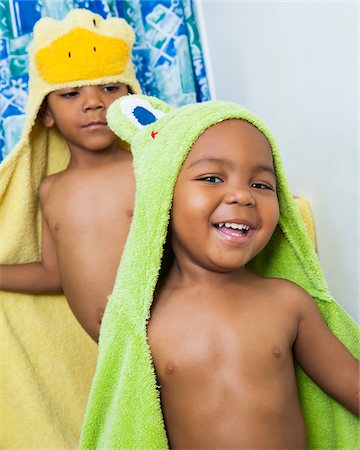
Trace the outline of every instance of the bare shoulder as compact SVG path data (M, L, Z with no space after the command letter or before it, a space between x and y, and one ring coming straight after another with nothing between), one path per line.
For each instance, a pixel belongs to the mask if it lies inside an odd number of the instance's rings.
M290 280L277 278L263 278L264 287L267 291L271 293L277 298L279 302L286 304L293 308L297 310L299 314L303 315L306 311L317 310L316 304L312 297L308 293L308 292L298 285Z
M308 295L306 291L298 285L290 280L279 278L270 278L259 276L257 276L264 288L269 289L272 291L277 291L280 293L295 296Z
M48 176L44 179L42 181L39 188L39 197L41 206L44 206L48 199L50 192L56 184L56 181L62 176L62 172L51 175L49 176Z
M68 185L67 181L68 175L66 170L49 176L42 180L39 189L39 197L40 207L43 214L47 219L52 215L54 211L58 210L61 206L63 202L64 192L64 187Z

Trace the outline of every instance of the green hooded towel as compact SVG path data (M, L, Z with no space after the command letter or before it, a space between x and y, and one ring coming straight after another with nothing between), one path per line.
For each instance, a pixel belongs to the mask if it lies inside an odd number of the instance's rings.
M192 145L207 128L216 123L233 118L243 119L253 124L266 136L272 148L275 169L277 178L280 213L279 223L268 245L249 265L252 270L264 276L289 279L304 288L314 299L333 333L359 358L359 331L357 326L330 295L316 254L293 199L284 175L276 143L263 122L241 106L229 102L214 101L189 105L176 109L155 98L136 95L120 98L109 108L108 123L118 136L131 144L137 187L134 216L115 284L104 315L100 335L98 363L88 404L80 445L81 449L107 448L163 449L168 447L157 382L147 338L147 326L154 292L158 279L167 232L173 192L178 173ZM354 416L320 390L301 369L297 368L299 394L307 428L309 447L315 449L359 449L359 422Z

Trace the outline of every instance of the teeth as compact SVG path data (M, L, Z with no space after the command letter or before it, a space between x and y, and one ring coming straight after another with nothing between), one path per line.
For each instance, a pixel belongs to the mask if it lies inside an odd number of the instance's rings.
M248 231L250 228L250 226L248 225L235 223L231 223L227 222L228 223L219 223L218 226L220 228L224 226L227 228L237 229L240 230L244 230Z

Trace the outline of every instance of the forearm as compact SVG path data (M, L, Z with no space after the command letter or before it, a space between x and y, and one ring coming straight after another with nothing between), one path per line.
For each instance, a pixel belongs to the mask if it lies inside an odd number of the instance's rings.
M357 389L353 396L349 405L348 408L352 413L358 417L360 417L360 404L359 391L359 387L357 387Z
M360 373L360 366L359 362L351 356L352 360L352 371L349 366L347 376L341 381L343 385L342 389L337 391L333 396L341 403L352 413L358 417L360 416L360 399L359 395Z
M34 294L53 294L62 293L62 288L58 274L47 270L46 269L41 262L34 262L32 263L13 265L0 265L0 290L23 293Z

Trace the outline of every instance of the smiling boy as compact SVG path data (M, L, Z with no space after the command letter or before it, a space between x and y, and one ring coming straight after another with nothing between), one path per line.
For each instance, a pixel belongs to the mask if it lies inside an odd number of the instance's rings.
M157 291L148 327L148 336L161 391L162 405L170 448L266 448L277 449L306 448L306 432L297 392L293 356L316 383L355 414L359 415L358 363L338 340L330 333L313 302L306 292L287 280L263 278L249 271L246 266L268 243L278 222L279 210L271 149L264 135L251 124L238 120L228 120L207 129L194 144L180 172L175 186L170 226L174 261L166 278Z
M111 129L132 145L137 191L133 220L114 289L105 311L99 345L99 358L79 448L111 447L134 448L244 449L339 448L355 448L358 439L359 391L359 362L326 325L319 310L324 314L330 326L347 344L353 353L357 355L358 329L328 294L319 266L318 260L296 208L282 171L280 157L272 136L261 121L239 105L218 101L191 105L175 110L157 99L134 96L118 100L109 108L108 119ZM303 368L295 370L296 362Z

